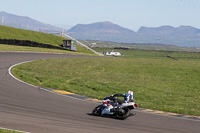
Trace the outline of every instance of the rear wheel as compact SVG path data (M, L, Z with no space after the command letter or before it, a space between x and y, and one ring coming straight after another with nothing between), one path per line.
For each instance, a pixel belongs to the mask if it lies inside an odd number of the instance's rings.
M116 116L118 119L122 119L123 120L127 118L130 114L130 109L128 108L122 108L121 111L117 112Z
M93 115L100 116L102 111L102 105L98 105L100 106L95 107L92 112Z

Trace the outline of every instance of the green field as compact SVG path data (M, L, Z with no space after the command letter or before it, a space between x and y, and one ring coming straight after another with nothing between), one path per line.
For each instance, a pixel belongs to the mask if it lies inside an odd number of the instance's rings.
M12 71L15 76L29 83L39 86L50 88L65 90L89 97L101 99L106 96L116 93L124 93L129 90L133 90L136 103L142 108L146 108L191 115L200 115L200 75L200 64L199 60L174 60L166 58L165 59L143 58L82 58L60 59L52 59L36 61L15 67Z
M105 48L95 48L96 51L101 52L112 51L112 50L120 52L123 56L120 57L125 58L158 58L162 59L171 57L178 60L200 60L200 52L192 52L170 51L153 50L147 50L131 49L125 50L121 49Z
M0 39L10 39L23 40L27 40L36 42L40 43L49 44L51 45L60 47L61 43L62 45L62 40L66 40L66 38L49 34L38 32L27 30L18 29L4 26L0 26ZM30 49L30 47L26 48L27 47L16 47L12 48L12 46L10 45L2 46L4 45L0 44L0 51L11 51L11 48L14 49L14 51L31 51L26 49ZM95 55L92 52L84 48L77 45L77 52L82 53ZM60 50L60 53L66 53L64 52L68 50ZM42 51L43 48L41 48L40 47L39 52ZM36 48L32 48L35 50L33 51L38 51L34 49ZM43 49L45 50L43 51L49 51L47 50ZM5 47L8 46L7 48ZM53 50L48 50L51 51ZM73 53L72 51L71 53Z
M79 40L85 44L89 45L94 48L111 48L120 47L132 49L145 50L154 50L171 51L181 51L196 52L200 52L200 48L190 47L181 47L173 45L154 44L151 43L147 44L149 43L144 44L146 43L131 43L133 44L119 43L106 41L90 40Z

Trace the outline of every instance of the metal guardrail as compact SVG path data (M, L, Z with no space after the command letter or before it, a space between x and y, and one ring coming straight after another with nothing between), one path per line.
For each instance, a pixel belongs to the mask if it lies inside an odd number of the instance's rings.
M9 39L0 39L0 44L14 45L19 46L24 46L39 47L43 48L56 49L60 49L64 50L66 49L58 46L54 46L47 44L35 42L27 40L23 40Z

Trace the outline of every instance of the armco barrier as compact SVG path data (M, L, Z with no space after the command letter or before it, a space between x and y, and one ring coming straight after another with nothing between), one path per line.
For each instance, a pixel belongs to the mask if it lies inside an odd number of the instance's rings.
M39 43L27 40L23 40L9 39L0 39L0 44L15 45L19 46L23 46L38 47L45 48L54 49L58 49L67 50L65 48L54 46L47 44Z

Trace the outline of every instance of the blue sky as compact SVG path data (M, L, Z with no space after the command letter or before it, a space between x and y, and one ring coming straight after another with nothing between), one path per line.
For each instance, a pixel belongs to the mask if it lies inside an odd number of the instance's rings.
M40 21L44 23L53 24L61 24L70 26L74 26L77 24L88 24L98 22L109 21L113 23L117 24L123 27L136 31L142 26L151 27L158 27L164 25L168 25L172 26L177 27L181 25L189 25L200 29L200 0L0 0L0 11L3 11L21 16L27 16Z

